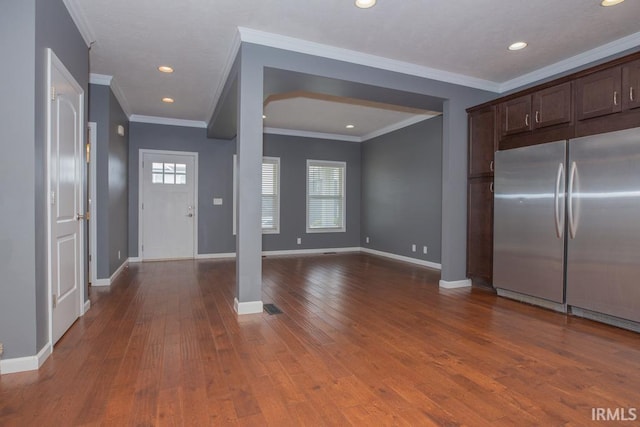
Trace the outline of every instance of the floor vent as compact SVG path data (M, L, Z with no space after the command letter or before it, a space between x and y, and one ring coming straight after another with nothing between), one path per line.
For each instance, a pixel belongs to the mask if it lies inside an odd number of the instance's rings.
M278 307L273 304L264 304L264 310L270 315L279 314L283 313L282 312Z

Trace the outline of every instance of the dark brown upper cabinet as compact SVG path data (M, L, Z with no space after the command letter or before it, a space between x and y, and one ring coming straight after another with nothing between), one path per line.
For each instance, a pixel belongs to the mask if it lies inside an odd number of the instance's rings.
M502 130L501 134L503 137L553 126L571 123L572 118L571 87L571 82L567 82L507 101L500 104Z
M503 136L515 134L528 131L532 129L531 113L532 105L531 95L527 95L515 99L504 102L500 105L501 127Z
M623 96L622 91L622 72L621 67L613 67L583 77L576 80L576 104L577 120L581 121L620 112L622 109Z
M533 94L533 129L539 129L556 125L570 123L572 118L572 97L571 82L562 84L538 91Z
M492 106L469 113L469 144L468 148L469 152L469 166L468 177L489 176L493 174L493 165L494 153L496 149L496 106Z
M627 64L622 67L622 85L623 89L622 102L622 106L623 110L630 110L640 107L640 59Z

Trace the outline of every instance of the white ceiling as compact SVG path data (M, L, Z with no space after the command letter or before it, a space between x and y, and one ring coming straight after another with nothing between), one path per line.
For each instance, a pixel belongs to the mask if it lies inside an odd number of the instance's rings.
M272 0L268 1L230 0L64 0L86 41L92 42L90 71L95 74L113 76L112 86L127 113L139 118L146 116L187 120L198 126L209 120L238 40L238 27L245 27L244 34L253 43L269 37L270 43L303 46L307 49L327 52L334 48L353 50L349 56L368 65L378 62L412 73L500 92L640 45L638 21L640 17L640 0L628 0L615 7L601 8L599 0L454 0L378 0L377 6L367 10L356 9L352 0ZM511 52L506 49L510 42L526 40L530 46L523 51ZM155 70L161 64L173 65L175 73L167 76ZM167 105L160 101L165 96L175 97L175 104Z

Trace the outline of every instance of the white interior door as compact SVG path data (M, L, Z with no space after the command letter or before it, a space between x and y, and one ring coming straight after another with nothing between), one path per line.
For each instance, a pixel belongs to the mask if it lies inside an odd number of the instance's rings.
M82 201L82 170L84 158L83 143L83 90L53 53L49 49L49 87L48 132L49 210L49 258L52 305L51 327L52 331L52 344L58 341L79 316L81 311L83 256L82 221L84 209Z
M142 161L141 170L141 225L141 259L149 260L193 258L195 254L196 214L195 196L197 185L197 153L178 153L143 151L141 157Z

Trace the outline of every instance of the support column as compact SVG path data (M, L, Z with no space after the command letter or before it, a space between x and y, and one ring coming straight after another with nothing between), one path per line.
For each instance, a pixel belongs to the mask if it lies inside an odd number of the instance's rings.
M237 193L236 276L236 293L234 308L239 315L263 312L262 293L262 257L261 208L261 176L263 145L263 118L263 67L247 58L246 51L240 50L240 68L238 76L237 155Z
M465 109L450 100L444 102L443 129L442 191L442 232L441 279L439 285L443 288L454 288L471 286L471 282L466 276L466 220L467 202L466 198L467 156L467 129L466 125L467 117Z

